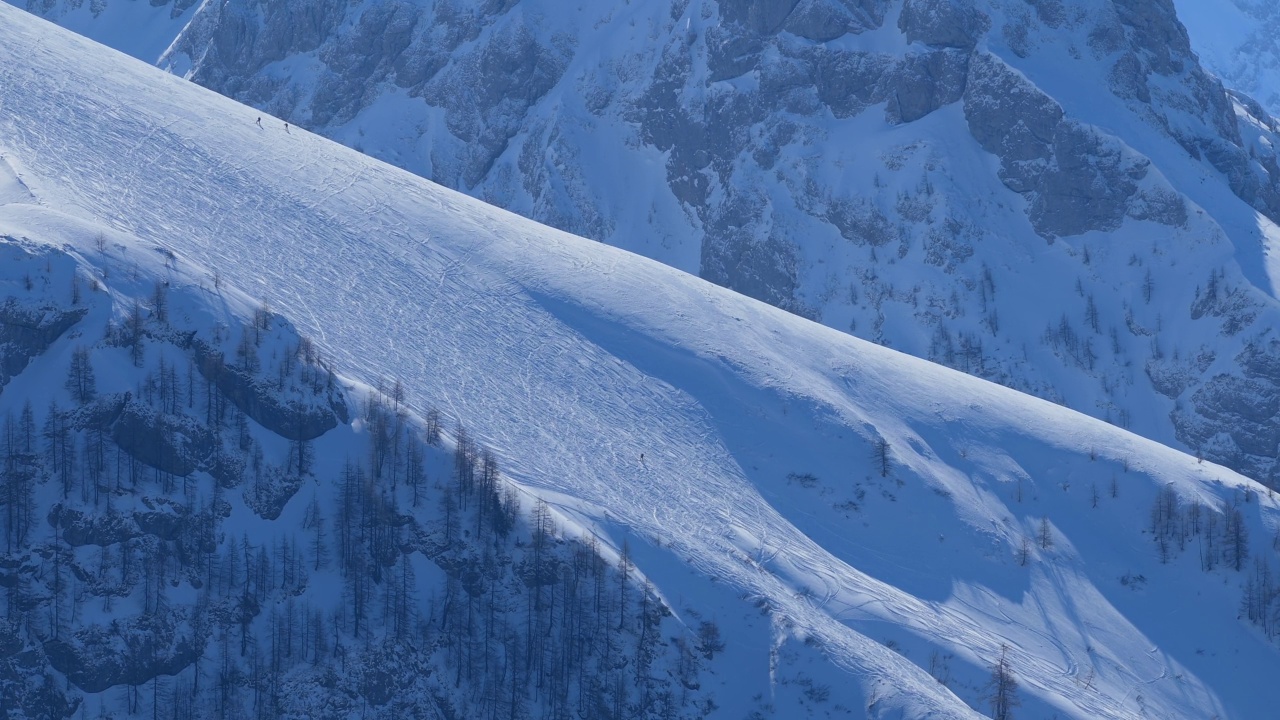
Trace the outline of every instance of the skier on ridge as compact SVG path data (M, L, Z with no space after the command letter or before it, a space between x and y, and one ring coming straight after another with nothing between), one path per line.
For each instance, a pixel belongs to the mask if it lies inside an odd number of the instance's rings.
M261 117L258 117L256 122L257 126L261 129L263 128L261 121Z

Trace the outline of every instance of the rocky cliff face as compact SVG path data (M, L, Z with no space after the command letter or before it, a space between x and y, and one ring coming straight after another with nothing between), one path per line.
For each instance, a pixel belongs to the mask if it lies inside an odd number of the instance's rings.
M1280 171L1273 147L1274 123L1256 103L1228 91L1201 68L1172 0L682 0L566 7L555 0L362 3L234 0L198 6L159 5L154 12L183 19L164 56L147 58L202 84L435 180L551 225L639 252L823 323L1055 400L1270 479L1276 452L1255 452L1278 422L1264 417L1249 430L1220 411L1240 382L1260 382L1248 362L1280 310L1263 260L1280 214ZM47 1L31 8L57 19L86 11ZM1232 301L1214 313L1202 307L1210 283ZM105 20L134 0L107 0L92 7Z

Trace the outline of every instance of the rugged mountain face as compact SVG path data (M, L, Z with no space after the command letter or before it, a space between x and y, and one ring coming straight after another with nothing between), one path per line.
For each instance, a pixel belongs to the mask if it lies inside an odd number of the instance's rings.
M165 52L148 57L134 36L116 32L112 17L139 11L137 0L109 0L91 7L51 1L28 7L209 87L446 185L548 224L644 254L820 322L1062 403L1276 483L1280 423L1268 409L1276 392L1266 369L1275 357L1266 333L1280 319L1269 257L1280 207L1273 120L1253 102L1229 93L1200 67L1171 0L803 0L598 3L568 12L559 2L233 2L157 6Z
M1225 3L1202 0L1176 0L1179 13L1188 27L1194 48L1205 68L1220 77L1228 87L1243 92L1256 99L1273 115L1280 113L1280 46L1276 38L1276 30L1280 25L1280 10L1272 3L1255 0L1229 0Z

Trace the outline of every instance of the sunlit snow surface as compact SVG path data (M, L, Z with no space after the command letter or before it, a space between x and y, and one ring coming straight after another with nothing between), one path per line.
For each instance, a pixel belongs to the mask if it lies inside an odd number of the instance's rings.
M1155 491L1169 483L1184 497L1215 503L1253 489L1246 509L1256 553L1271 553L1276 503L1238 476L1067 410L846 336L634 255L533 224L266 117L255 112L0 4L0 234L71 247L93 265L97 232L104 231L148 272L165 272L161 247L177 255L173 282L213 286L213 277L263 299L311 335L344 373L364 381L399 377L418 411L436 405L498 451L509 474L584 526L650 543L637 552L641 568L680 612L679 594L700 586L669 567L673 556L726 583L744 603L773 608L778 637L809 638L854 679L832 689L855 716L969 717L966 701L985 711L976 687L1002 642L1011 645L1026 717L1265 717L1280 704L1280 654L1258 633L1237 619L1239 574L1201 573L1194 549L1163 566L1143 529ZM741 684L724 695L726 717L739 696L770 691L764 669L744 668ZM958 697L926 672L933 652L955 653ZM1056 541L1022 568L1016 558L1024 538L1034 538L1047 516ZM874 448L880 437L889 443L890 476L882 479ZM1144 587L1119 582L1142 574ZM1091 508L1092 486L1103 498Z

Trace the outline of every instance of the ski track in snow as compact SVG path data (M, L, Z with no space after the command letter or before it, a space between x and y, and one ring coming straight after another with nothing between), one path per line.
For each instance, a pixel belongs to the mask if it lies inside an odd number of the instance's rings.
M302 327L343 371L369 383L397 377L412 391L413 410L437 407L499 453L509 474L534 491L559 497L564 510L660 539L704 573L727 579L748 595L765 597L804 634L816 637L837 663L864 677L864 685L897 688L884 700L911 716L977 717L923 670L858 630L892 622L986 663L1008 642L1031 691L1078 717L1140 717L1131 694L1169 674L1170 658L1125 658L1088 688L1080 686L1081 648L1091 646L1085 630L1097 617L1109 621L1113 649L1148 642L1109 605L1081 608L1077 568L1055 566L1035 575L1024 607L974 584L965 594L989 599L980 607L959 594L946 601L923 600L853 567L801 530L771 502L745 462L742 438L786 444L804 432L753 422L771 403L817 426L877 431L901 451L920 428L957 416L995 448L1021 428L1027 438L1056 438L1061 447L1094 447L1110 458L1140 452L1163 463L1170 481L1193 486L1185 457L1066 410L858 341L621 251L548 229L430 184L280 122L260 114L140 64L116 62L103 51L0 4L0 152L15 159L40 201L139 238L124 256L145 264L144 247L171 248L182 267L217 268L225 282L258 296ZM1181 690L1147 691L1147 711L1176 713L1187 697L1199 708L1217 708L1213 693L1187 673ZM34 205L0 206L0 225L58 237L61 220ZM991 493L967 477L955 490L974 509ZM879 552L850 536L842 556ZM921 455L910 466L927 472L930 461ZM67 239L88 252L92 237ZM0 201L15 196L0 183Z

